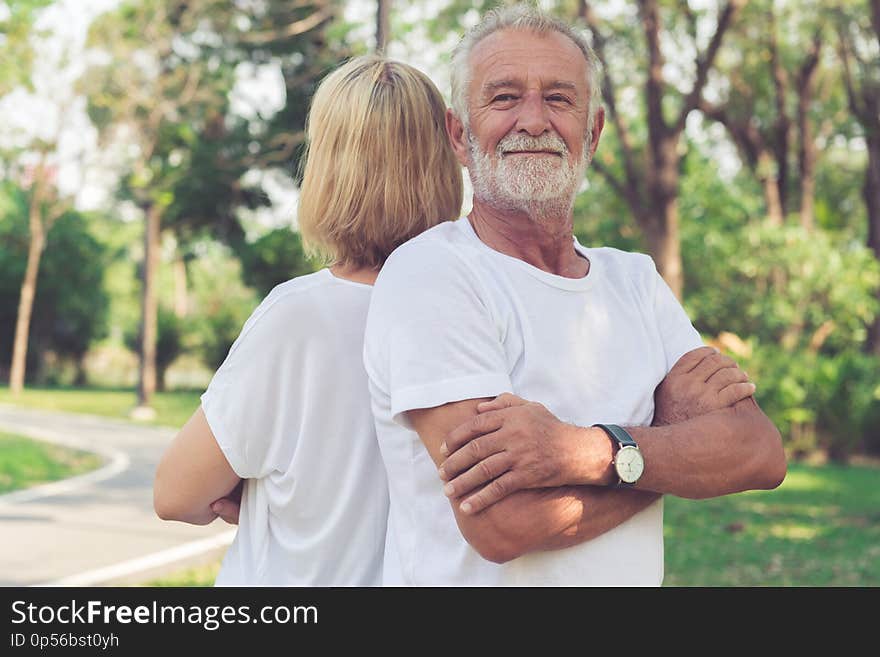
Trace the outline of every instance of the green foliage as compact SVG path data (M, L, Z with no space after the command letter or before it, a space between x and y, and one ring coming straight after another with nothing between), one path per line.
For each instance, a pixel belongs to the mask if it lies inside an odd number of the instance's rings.
M260 296L266 296L273 287L289 279L316 271L320 266L306 257L299 233L285 228L281 228L270 231L253 242L243 245L239 252L243 268L243 277L245 284L257 290Z
M32 42L33 24L40 10L50 4L52 0L16 0L3 3L5 14L0 15L0 97L18 85L30 86L30 71L35 54Z
M865 341L867 325L878 312L877 290L880 286L880 265L865 246L851 241L842 241L826 231L808 231L793 225L779 227L766 224L748 227L736 232L728 231L707 221L701 226L692 225L684 232L683 249L688 276L687 303L698 330L713 335L727 330L742 336L752 336L764 343L777 343L792 351L807 349L817 342L828 351L856 348Z
M192 261L190 268L194 306L188 328L192 331L192 342L208 369L216 370L222 363L245 322L260 301L253 291L241 282L242 271L240 262L231 256L229 250L212 243L200 244L200 257Z
M32 314L28 352L28 374L37 379L51 377L53 373L43 365L47 352L77 361L82 358L92 343L107 334L109 300L102 285L107 255L101 244L90 234L87 216L69 210L56 221L47 236L46 248L42 256ZM27 194L7 183L0 190L0 353L11 354L21 286L24 276L28 251Z
M165 375L169 366L184 352L184 340L185 322L171 311L160 305L158 309L157 322L156 361L157 383L157 390L165 390ZM139 331L135 331L130 329L124 334L124 344L132 351L137 353L140 348L141 335Z
M880 359L862 353L867 327L879 311L880 265L867 248L843 231L806 230L798 225L775 226L752 220L760 196L748 191L753 182L745 180L721 184L710 166L702 164L684 179L682 249L686 275L685 304L700 333L714 339L723 333L734 333L743 343L720 340L759 386L756 398L781 431L791 454L804 454L819 448L842 460L858 449L878 449Z
M819 353L811 351L792 352L777 345L752 343L751 353L737 358L740 364L757 383L756 398L765 412L773 419L785 438L788 451L794 456L804 456L820 449L836 460L845 461L853 454L862 451L880 453L880 437L877 430L880 425L880 359L852 348L835 354Z

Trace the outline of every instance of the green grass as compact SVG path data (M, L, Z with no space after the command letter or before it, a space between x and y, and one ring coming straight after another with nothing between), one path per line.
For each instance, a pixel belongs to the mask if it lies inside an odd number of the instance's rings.
M104 416L128 421L130 412L136 404L137 399L135 391L130 389L61 388L27 387L17 399L13 399L7 386L0 386L0 402L23 407L72 412ZM181 427L198 407L201 391L177 391L155 394L153 402L157 415L149 424L173 427Z
M753 491L711 500L693 501L667 497L665 504L666 586L879 586L880 580L880 468L856 466L790 464L785 482L775 491Z
M158 579L145 583L144 586L155 587L208 587L213 585L220 568L220 560L215 561L217 562L202 566L186 569Z
M880 584L880 469L873 467L791 464L785 482L775 491L753 491L715 499L696 501L667 497L665 501L665 586L748 587L755 586L872 587ZM220 562L212 566L190 570L151 582L149 586L212 586Z
M100 456L87 452L41 442L21 436L0 432L0 494L78 475L98 468L103 462Z

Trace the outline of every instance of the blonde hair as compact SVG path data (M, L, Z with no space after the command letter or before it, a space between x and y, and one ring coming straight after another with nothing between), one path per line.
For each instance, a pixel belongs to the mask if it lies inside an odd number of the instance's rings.
M463 195L461 166L456 160L445 131L445 104L439 91L427 76L410 66L375 55L354 58L324 78L313 98L307 128L307 147L298 211L299 228L307 250L324 258L329 263L379 268L395 248L433 225L459 217Z

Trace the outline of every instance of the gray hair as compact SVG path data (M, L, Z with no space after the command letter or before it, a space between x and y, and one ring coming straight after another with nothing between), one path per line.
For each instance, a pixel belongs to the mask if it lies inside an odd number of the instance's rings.
M544 12L536 7L523 4L513 6L496 8L486 13L477 25L466 32L452 53L451 64L451 105L454 114L468 127L468 89L472 75L470 57L474 47L487 36L503 29L526 30L538 33L557 32L567 37L580 48L587 63L587 86L589 91L588 124L587 132L591 131L596 112L602 103L601 84L601 63L584 35L569 24Z

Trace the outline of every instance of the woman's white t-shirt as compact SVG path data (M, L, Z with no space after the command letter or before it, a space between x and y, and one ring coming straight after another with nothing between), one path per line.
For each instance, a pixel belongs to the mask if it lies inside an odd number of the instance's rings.
M376 586L381 584L388 501L386 478L375 435L366 375L362 364L363 334L372 287L338 278L325 269L276 286L251 315L201 400L210 428L234 471L245 480L238 532L224 560L215 584L219 586Z

